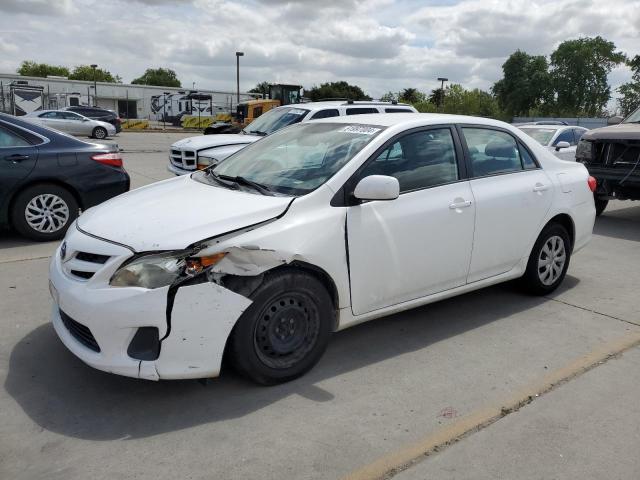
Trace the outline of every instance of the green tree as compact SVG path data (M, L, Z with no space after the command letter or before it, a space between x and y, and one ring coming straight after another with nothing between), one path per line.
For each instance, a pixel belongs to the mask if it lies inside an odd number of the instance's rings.
M529 115L531 110L545 106L552 108L552 87L551 80L548 70L548 64L545 56L532 56L517 49L505 62L502 66L503 78L493 85L492 91L498 101L501 108L510 116Z
M434 89L431 93L427 98L427 100L431 103L436 106L440 106L442 97L444 91L440 88L437 89Z
M621 96L618 100L618 104L624 117L640 106L640 55L637 55L627 62L627 65L631 68L633 73L632 77L632 81L624 84L617 89Z
M73 80L94 81L94 69L89 65L75 66L68 78ZM121 83L121 78L117 75L112 75L109 71L99 68L95 68L95 80L99 82L116 83Z
M412 104L420 103L425 101L425 95L421 92L415 88L405 88L400 93L399 97L399 101Z
M317 101L328 98L345 98L351 100L371 100L371 97L365 94L361 88L357 86L348 84L346 81L340 81L336 82L330 82L324 83L319 86L315 86L308 90L305 90L305 94L313 101Z
M270 92L270 82L264 81L259 83L254 87L247 92L250 93L256 93L267 96Z
M33 61L23 61L17 71L18 74L25 76L41 77L54 76L60 76L69 77L69 70L67 67L50 65L43 63L37 63Z
M391 102L399 100L398 99L398 95L395 93L390 91L380 96L380 101L387 102Z
M625 61L625 55L621 52L616 51L614 43L606 40L599 36L563 41L551 55L551 75L556 97L558 113L573 116L579 115L592 116L597 116L601 114L611 97L611 89L608 83L608 75L615 66Z
M159 68L147 68L143 75L131 81L131 83L136 84L171 87L181 87L181 83L178 79L175 71L171 69Z
M508 116L501 110L497 100L491 93L479 89L467 90L458 84L451 84L445 88L443 110L431 100L438 100L441 90L437 89L432 92L429 100L414 105L421 112L428 113L441 112L451 114L469 115L486 117L507 120Z

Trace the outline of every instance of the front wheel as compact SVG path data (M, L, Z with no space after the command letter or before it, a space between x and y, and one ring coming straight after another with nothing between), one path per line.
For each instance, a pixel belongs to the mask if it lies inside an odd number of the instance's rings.
M535 243L529 258L526 271L521 280L522 285L528 292L538 295L545 295L554 291L562 282L566 274L569 264L571 252L571 246L568 233L561 224L550 224L542 231Z
M230 340L230 349L234 365L239 372L260 384L269 385L290 381L302 375L313 367L321 357L328 344L335 316L332 300L323 284L314 277L305 273L292 270L283 271L267 274L263 283L252 295L253 302L240 318Z
M92 136L97 139L103 139L107 138L108 134L107 130L105 128L101 127L95 127L92 133Z

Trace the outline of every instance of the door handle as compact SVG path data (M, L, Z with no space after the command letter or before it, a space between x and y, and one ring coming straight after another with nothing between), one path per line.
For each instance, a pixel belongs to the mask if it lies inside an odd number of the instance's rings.
M14 155L9 155L4 157L4 159L11 162L16 163L29 159L29 155L19 154L12 154Z
M534 186L533 191L536 192L540 192L547 191L549 187L540 183L538 183Z
M457 209L470 207L472 204L472 202L470 201L462 201L458 202L455 202L450 204L449 207L451 209Z

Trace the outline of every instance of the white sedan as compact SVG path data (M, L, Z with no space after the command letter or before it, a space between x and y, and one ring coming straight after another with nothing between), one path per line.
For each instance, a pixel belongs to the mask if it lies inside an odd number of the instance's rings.
M589 130L583 127L559 125L529 124L517 126L523 131L532 137L556 156L562 160L575 161L576 149L581 137Z
M111 124L107 122L91 119L75 112L63 110L39 110L30 113L20 118L26 121L51 128L68 134L91 137L98 139L104 139L110 136L116 136L116 128Z
M594 221L593 181L582 164L560 161L530 137L510 125L490 119L432 114L380 114L325 119L287 127L241 150L215 167L134 190L86 211L72 227L51 261L52 322L62 342L79 358L97 369L147 380L216 377L220 371L223 354L244 374L262 384L290 381L310 369L322 356L332 332L372 319L517 278L533 294L547 295L563 282L571 257L590 240ZM183 209L185 202L199 207Z

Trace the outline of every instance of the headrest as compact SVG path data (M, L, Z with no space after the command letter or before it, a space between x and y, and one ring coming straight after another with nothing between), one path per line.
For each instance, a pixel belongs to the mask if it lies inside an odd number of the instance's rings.
M515 146L511 143L495 141L487 144L485 148L485 155L491 157L512 158L516 156L515 150Z

